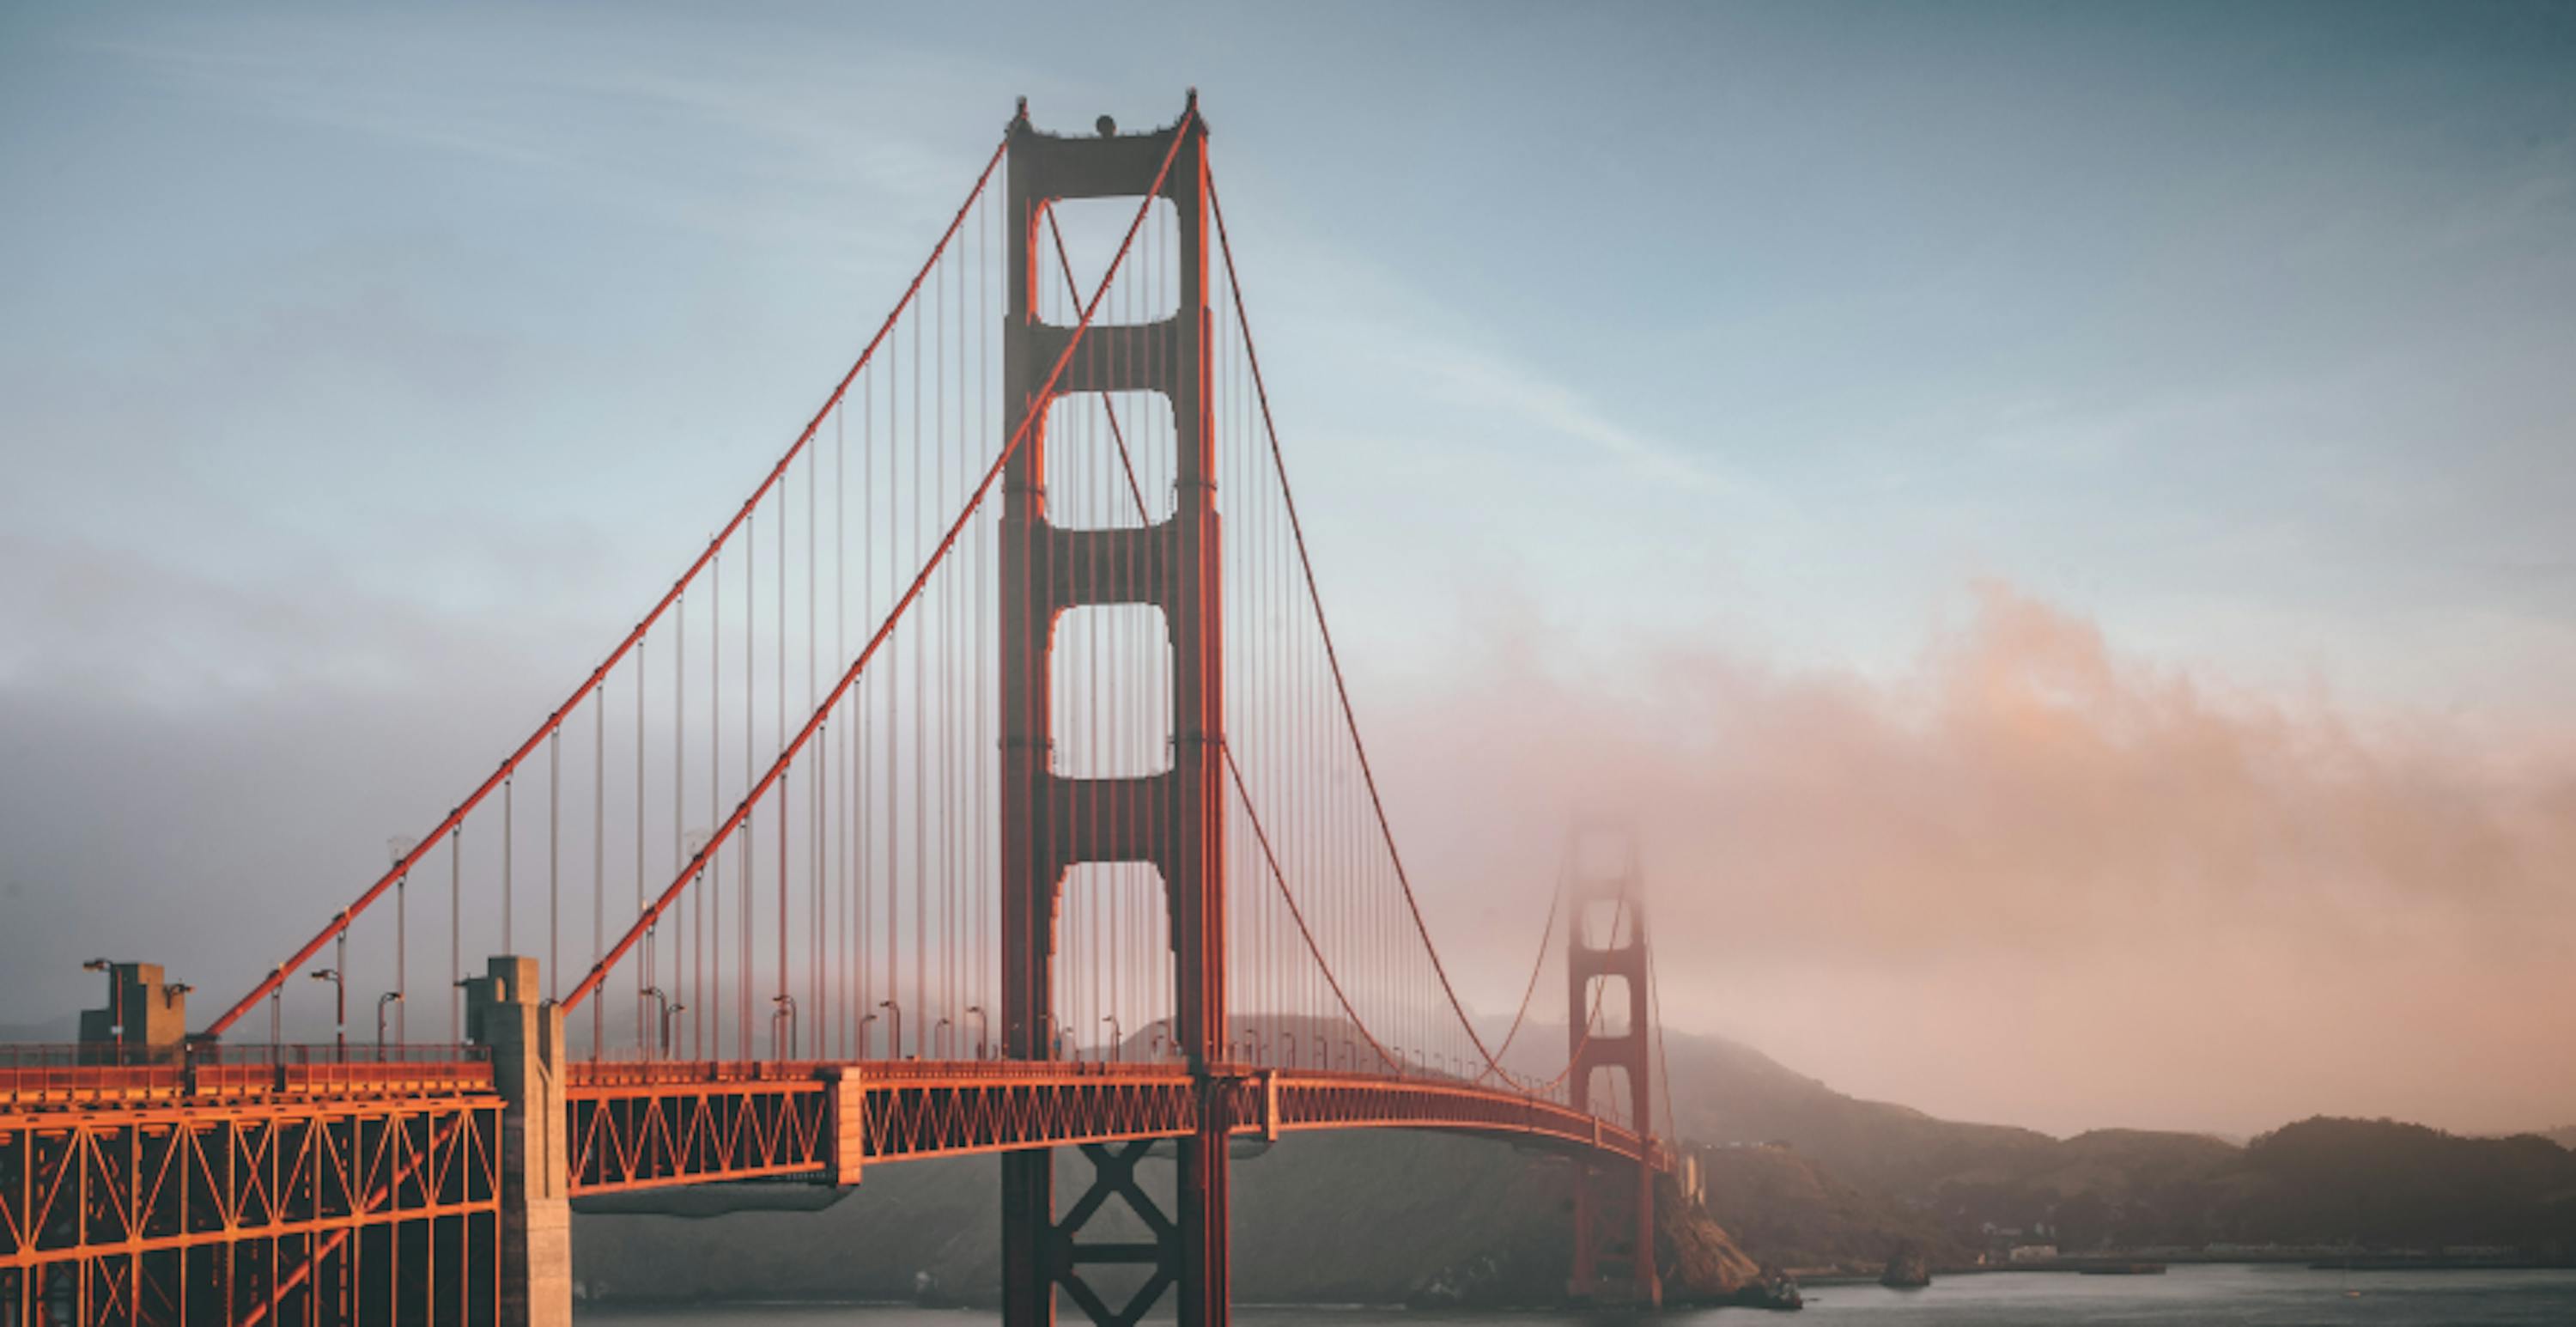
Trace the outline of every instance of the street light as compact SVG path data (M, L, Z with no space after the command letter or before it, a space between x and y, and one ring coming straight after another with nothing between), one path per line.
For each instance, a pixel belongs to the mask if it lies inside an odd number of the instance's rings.
M669 1004L663 1015L661 1033L662 1051L666 1059L671 1052L673 1038L672 1023L677 1016L687 1011L688 1007L685 1003L675 1002Z
M943 1016L934 1025L932 1032L932 1044L935 1056L941 1059L953 1058L951 1051L951 1040L946 1033L951 1024L950 1018Z
M403 992L396 990L382 993L376 1003L376 1048L378 1061L383 1062L386 1040L386 1015L388 1006L401 1003L404 999Z
M897 1000L890 998L879 1002L877 1008L889 1011L890 1041L889 1059L902 1060L901 1043L902 1021L903 1016L901 1006Z
M408 871L395 881L396 902L395 906L396 928L395 960L396 994L407 993L407 891ZM387 840L391 864L397 868L419 847L418 839L408 836L397 836ZM397 1009L394 1027L395 1041L407 1044L407 1002L397 1001L402 1006Z
M1102 1021L1107 1023L1111 1026L1113 1052L1119 1060L1123 1062L1123 1030L1115 1013L1103 1017Z
M976 1041L976 1059L980 1061L986 1057L988 1042L989 1022L985 1011L981 1005L970 1005L965 1009L964 1013L975 1017L978 1023L978 1033Z
M648 985L639 992L639 997L654 1000L657 1008L657 1024L664 1032L661 1049L667 1052L667 1033L670 1003L668 995L657 985Z
M1289 1067L1298 1067L1296 1034L1289 1030L1283 1030L1279 1035L1285 1043L1286 1055L1286 1062Z
M345 982L341 970L335 967L327 967L313 970L309 975L312 980L331 982L335 989L335 1043L339 1057L345 1060Z
M710 882L704 859L713 835L704 827L694 827L683 836L683 854L692 867L692 892L698 912L691 934L702 952L718 949L712 941L722 938L721 892ZM706 1014L692 1022L690 1040L693 1059L704 1044L704 1024L710 1015L719 1022L714 1035L720 1043L723 994L723 983L720 978L710 984L714 1003ZM691 964L687 961L686 946L674 944L674 969L680 975L689 975ZM702 964L697 974L703 979L707 975Z
M784 991L772 996L772 1004L776 1006L773 1016L773 1055L782 1058L794 1044L797 1007L793 996ZM782 1028L785 1034L783 1039L778 1035Z

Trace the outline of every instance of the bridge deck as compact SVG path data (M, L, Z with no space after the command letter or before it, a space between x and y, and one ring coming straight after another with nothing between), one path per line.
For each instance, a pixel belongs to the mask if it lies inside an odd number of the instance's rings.
M1236 1135L1263 1136L1332 1129L1402 1127L1493 1135L1565 1151L1670 1166L1669 1152L1625 1127L1555 1103L1449 1080L1226 1065L1202 1084L1176 1064L906 1060L842 1062L576 1062L566 1071L574 1194L597 1193L764 1178L854 1184L868 1164L1189 1134L1206 1110L1222 1111ZM488 1211L495 1188L490 1138L500 1113L488 1062L459 1058L402 1064L0 1065L0 1271L87 1257L322 1230L428 1214Z
M1386 1076L1240 1065L1219 1066L1204 1089L1178 1064L906 1060L861 1062L579 1064L568 1073L575 1193L597 1193L767 1176L852 1180L863 1165L1074 1144L1182 1136L1195 1130L1204 1110L1222 1110L1234 1134L1267 1136L1328 1129L1403 1127L1499 1135L1574 1151L1670 1165L1661 1146L1625 1127L1558 1103L1442 1078Z

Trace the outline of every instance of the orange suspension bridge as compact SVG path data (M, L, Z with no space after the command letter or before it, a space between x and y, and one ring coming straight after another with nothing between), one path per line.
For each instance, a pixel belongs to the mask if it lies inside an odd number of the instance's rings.
M807 425L686 568L533 732L343 909L200 1030L156 965L106 962L112 994L75 1047L0 1047L0 1324L565 1324L571 1318L570 1202L581 1195L751 1181L856 1185L871 1164L999 1153L1005 1321L1129 1323L1168 1299L1185 1325L1227 1321L1229 1170L1246 1146L1298 1131L1398 1127L1490 1135L1574 1157L1576 1293L1655 1302L1652 1175L1676 1164L1650 1109L1658 1061L1649 957L1633 868L1569 875L1509 1027L1489 1036L1461 1003L1397 847L1313 573L1194 97L1174 126L1149 133L1046 134L1018 113L901 297ZM1568 999L1563 1060L1519 1046L1543 970L1561 964ZM336 1040L286 1045L282 997L329 983ZM1087 1155L1089 1186L1059 1195L1050 1149ZM1149 1194L1136 1162L1154 1147L1176 1156L1167 1194ZM1113 1201L1147 1237L1085 1238ZM1124 1264L1126 1291L1110 1304L1099 1267ZM1078 266L1066 224L1102 251ZM349 1034L351 985L373 1030Z

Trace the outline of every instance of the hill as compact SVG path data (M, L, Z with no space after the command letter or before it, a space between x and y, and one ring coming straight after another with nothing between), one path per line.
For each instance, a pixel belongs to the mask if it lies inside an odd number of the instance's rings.
M1565 1164L1490 1141L1433 1134L1356 1132L1294 1136L1234 1168L1234 1273L1237 1298L1247 1302L1533 1305L1559 1301L1569 1269L1571 1238ZM820 1211L737 1212L708 1219L576 1213L575 1262L589 1294L632 1300L795 1299L910 1299L923 1292L980 1303L998 1281L998 1165L988 1157L872 1168L861 1185ZM1759 1270L1718 1228L1665 1192L1660 1253L1677 1297L1720 1302L1738 1295ZM1143 1229L1113 1203L1086 1239L1140 1238ZM1067 1154L1056 1168L1060 1200L1070 1202L1087 1180L1087 1166ZM1168 1194L1172 1163L1148 1159L1141 1171L1148 1192ZM1131 1286L1110 1269L1093 1278L1114 1301ZM774 1185L780 1196L800 1200L816 1190Z
M2242 1172L2259 1182L2225 1215L2240 1238L2289 1242L2350 1243L2372 1248L2508 1247L2560 1257L2576 1255L2576 1154L2538 1135L2473 1139L2399 1121L2320 1118L2296 1123L2254 1139L2244 1151Z
M2023 1243L2056 1243L2068 1248L2204 1243L2216 1237L2213 1216L2244 1184L2232 1175L2240 1149L2205 1135L2122 1129L2095 1130L2066 1140L2023 1128L1943 1120L1906 1106L1851 1097L1726 1038L1674 1035L1667 1042L1674 1107L1681 1135L1703 1147L1712 1213L1759 1259L1784 1266L1874 1271L1899 1247L1924 1250L1936 1264L1960 1265Z

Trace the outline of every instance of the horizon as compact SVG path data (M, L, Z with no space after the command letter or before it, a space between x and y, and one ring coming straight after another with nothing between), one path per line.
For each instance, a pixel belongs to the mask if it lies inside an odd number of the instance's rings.
M1635 9L1623 25L1540 11L1337 10L1335 25L1235 14L1147 43L1032 8L1016 62L969 22L786 5L739 24L652 5L601 31L597 11L27 11L0 16L0 170L39 184L3 213L0 319L0 844L0 1023L48 1022L97 998L73 952L167 961L212 1014L383 869L386 839L427 826L591 666L793 436L895 295L1022 92L1042 128L1163 125L1200 90L1324 591L1406 856L1477 1014L1509 1012L1569 826L1609 812L1635 826L1648 857L1665 1016L1861 1098L2062 1136L2116 1126L2246 1136L2314 1115L2407 1119L2466 1135L2565 1128L2576 1106L2576 500L2576 10L2393 6Z

